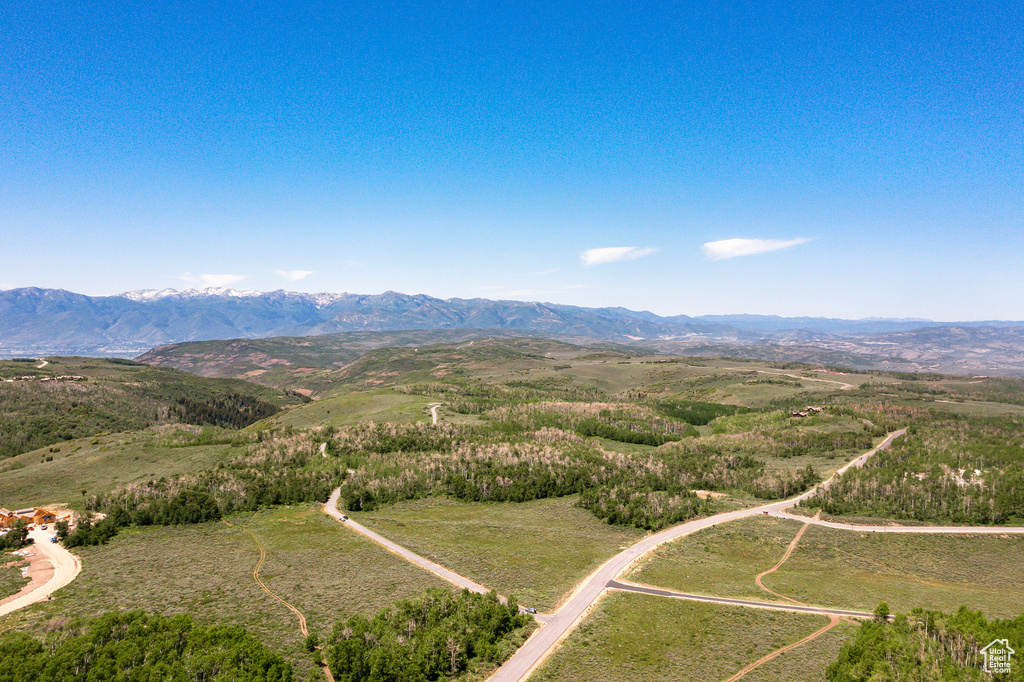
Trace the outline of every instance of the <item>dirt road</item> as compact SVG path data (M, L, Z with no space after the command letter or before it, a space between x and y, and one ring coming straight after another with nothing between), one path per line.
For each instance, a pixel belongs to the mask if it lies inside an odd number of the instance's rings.
M687 593L666 589L641 585L621 580L611 580L607 585L608 589L613 590L633 592L663 597L710 603L758 608L769 610L815 614L829 616L843 616L855 618L873 618L873 613L809 606L798 604L785 604L781 603L734 599Z
M472 581L409 550L389 540L356 522L345 517L337 508L337 503L340 493L340 488L334 490L328 501L323 507L324 511L351 529L381 545L392 552L412 563L424 568L445 580L459 587L468 589L473 592L484 594L489 593L489 589Z
M44 531L38 529L30 532L30 536L35 542L29 547L37 553L32 561L48 561L53 568L53 573L44 583L23 594L14 595L0 602L0 617L45 599L54 592L70 583L81 571L82 567L80 559L61 546L50 541L54 530Z
M769 515L779 518L797 521L834 529L867 533L936 534L970 534L979 535L1024 534L1024 527L994 526L915 526L893 525L864 525L832 522L788 513L782 510L770 510Z

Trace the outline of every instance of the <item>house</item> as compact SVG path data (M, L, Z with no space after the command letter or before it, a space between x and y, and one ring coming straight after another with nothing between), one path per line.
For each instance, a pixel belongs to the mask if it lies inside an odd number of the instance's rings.
M42 508L34 507L15 511L14 514L16 518L27 520L30 524L48 524L56 521L56 516L53 512Z
M0 508L0 528L7 528L11 527L16 519L15 514L5 508Z

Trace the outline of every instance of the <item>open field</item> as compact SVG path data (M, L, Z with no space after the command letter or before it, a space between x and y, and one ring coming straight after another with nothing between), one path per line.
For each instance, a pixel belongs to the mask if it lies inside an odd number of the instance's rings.
M407 548L504 595L515 593L520 603L543 611L553 608L579 581L619 549L644 536L636 529L606 525L587 511L574 506L575 497L539 500L523 503L466 503L434 497L397 504L368 513L352 513L352 518Z
M259 426L291 426L295 428L307 428L321 426L343 426L365 420L394 423L431 422L426 406L432 401L427 396L409 395L384 389L375 391L350 393L320 400L284 411L262 422Z
M563 681L658 682L665 680L720 682L750 663L778 648L801 639L829 622L825 617L800 614L779 613L661 598L633 593L611 593L537 673L534 679L549 682ZM821 638L781 656L744 679L752 680L823 680L823 669L835 656L849 626L840 626L841 632L831 631Z
M762 579L766 587L809 604L870 612L882 600L894 611L909 611L916 607L953 611L962 605L984 612L987 617L1014 617L1024 612L1024 585L1020 580L1020 566L1024 561L1024 538L1015 536L903 535L864 534L810 526L787 562L776 572ZM754 575L775 565L800 527L798 522L769 518L755 518L728 524L681 539L660 549L653 557L629 576L630 580L688 592L778 601L755 586Z
M99 436L66 442L0 461L0 505L13 509L25 506L62 504L81 509L86 497L132 483L153 480L165 476L203 471L231 458L243 451L230 445L214 445L179 447L167 447L160 444L161 436L156 429L137 432Z
M666 545L654 552L651 557L626 576L630 581L683 591L719 596L771 601L778 601L757 587L753 576L770 568L780 559L801 525L772 517L747 519L726 524L687 536Z
M743 682L792 682L796 680L808 682L825 679L824 671L830 663L835 660L841 647L856 631L858 625L841 622L840 624L811 641L804 644L765 663L742 678Z
M765 586L808 603L836 604L855 609L870 610L880 601L886 601L893 611L908 611L916 607L954 612L961 605L984 612L988 618L1012 618L1024 614L1024 584L1020 579L1024 556L1024 538L1017 536L925 536L858 534L811 526L807 531L793 555L777 572L764 578Z
M113 609L140 609L167 614L190 612L202 622L242 625L292 662L302 680L312 672L295 615L256 586L251 573L259 557L259 548L244 528L252 528L268 553L260 574L270 588L305 614L311 632L327 635L336 619L359 612L368 615L398 599L412 597L428 587L448 587L446 583L396 557L338 524L313 506L276 508L252 514L237 514L228 519L238 527L217 523L178 527L154 527L125 530L105 546L77 548L83 560L83 572L72 584L55 594L54 602L42 603L0 620L0 627L39 630L51 619L101 613Z

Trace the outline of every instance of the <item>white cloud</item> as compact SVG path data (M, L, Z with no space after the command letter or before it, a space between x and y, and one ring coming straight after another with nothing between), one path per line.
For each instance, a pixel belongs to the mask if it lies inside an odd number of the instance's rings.
M754 239L735 238L708 242L701 247L707 257L713 260L729 259L741 256L752 255L776 251L799 245L811 240L804 238L798 238L786 240L772 239Z
M306 278L315 272L314 271L304 270L276 270L276 273L281 276L292 281L298 281Z
M606 247L590 249L582 252L580 254L583 265L590 266L620 261L637 259L654 253L657 249L649 247Z
M206 274L194 275L190 272L186 272L177 278L188 283L208 287L228 287L248 277L247 275L227 274Z

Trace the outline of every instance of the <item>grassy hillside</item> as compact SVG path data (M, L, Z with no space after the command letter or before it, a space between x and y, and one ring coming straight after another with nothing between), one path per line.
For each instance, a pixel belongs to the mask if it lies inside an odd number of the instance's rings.
M241 378L277 388L295 388L316 392L321 384L329 385L332 373L373 350L384 348L416 348L429 345L456 344L479 338L516 338L524 334L495 330L452 329L448 330L418 330L391 332L349 332L316 336L220 340L173 344L154 348L136 359L140 362L183 370L205 377Z
M303 610L321 634L340 613L367 613L436 581L422 570L369 550L318 511L318 503L340 487L340 507L389 538L529 605L550 609L592 568L654 528L803 491L897 428L910 427L908 437L848 476L850 491L825 511L913 520L923 504L943 506L923 518L942 518L945 510L1006 506L1003 522L1020 522L1021 486L992 487L997 474L1019 483L1024 384L1013 380L849 371L787 362L663 356L611 345L587 346L554 340L492 335L461 338L399 333L383 348L383 334L196 344L156 350L148 359L237 376L213 379L131 362L72 358L0 363L6 377L36 374L36 380L0 383L6 399L0 418L45 445L0 461L0 503L8 507L57 503L107 514L89 538L111 544L80 547L87 570L57 601L0 621L0 626L39 632L61 613L89 615L103 608L146 605L165 614L188 609L209 622L243 622L315 678L290 612L257 591L250 575L260 550L243 528L203 522L221 518L254 531L269 554L262 571L266 582ZM899 608L952 608L961 602L997 615L1022 607L1015 570L1023 559L1017 539L866 537L811 528L785 567L765 579L773 588L809 602L869 610L882 598ZM672 603L616 594L604 602L542 673L542 678L656 679L715 679L818 627L820 619ZM799 525L760 517L699 533L659 550L636 579L697 592L763 598L752 577L777 562ZM775 660L750 679L813 679L835 655L845 634L837 629L796 654ZM311 395L313 399L242 381L244 377ZM39 381L56 375L82 375L83 380ZM984 490L999 493L995 502L977 497ZM186 417L221 425L189 426ZM436 426L427 406L439 405Z
M357 613L368 615L398 599L409 598L429 587L448 588L447 583L384 550L308 505L234 515L229 519L233 526L219 522L187 526L134 529L120 534L105 546L76 548L83 561L83 573L51 602L44 602L0 620L0 630L8 628L35 631L58 627L63 618L95 615L113 609L142 609L168 615L190 612L201 624L240 624L294 664L299 680L316 679L295 615L260 588L252 577L262 546L267 555L259 574L268 587L305 614L310 632L326 637L337 618Z
M0 505L13 509L35 505L61 504L80 509L84 508L87 497L108 492L116 488L183 475L191 475L208 470L244 452L243 445L248 439L233 432L207 428L205 436L199 428L170 426L126 433L106 434L57 443L37 451L26 453L0 461Z
M239 428L277 413L282 407L305 402L303 397L236 379L206 379L175 370L150 366L125 360L55 357L43 362L0 361L0 459L70 440L105 433L137 430L160 424L181 423Z

